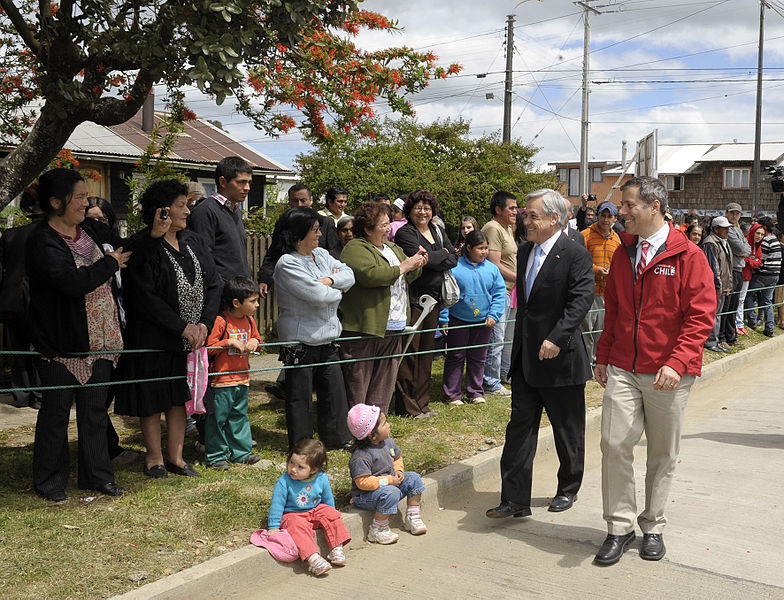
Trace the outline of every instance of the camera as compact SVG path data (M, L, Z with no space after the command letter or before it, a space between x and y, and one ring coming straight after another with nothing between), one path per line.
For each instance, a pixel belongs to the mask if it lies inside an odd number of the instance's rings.
M784 166L771 165L764 168L765 172L771 175L771 184L773 192L778 193L784 193Z
M588 194L588 201L591 202L595 202L597 201L597 197L596 194Z

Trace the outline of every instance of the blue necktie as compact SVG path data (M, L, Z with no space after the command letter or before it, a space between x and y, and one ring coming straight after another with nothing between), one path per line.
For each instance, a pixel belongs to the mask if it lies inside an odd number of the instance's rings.
M534 259L528 274L526 277L526 299L529 299L531 290L541 265L541 259L543 252L540 245L536 245Z

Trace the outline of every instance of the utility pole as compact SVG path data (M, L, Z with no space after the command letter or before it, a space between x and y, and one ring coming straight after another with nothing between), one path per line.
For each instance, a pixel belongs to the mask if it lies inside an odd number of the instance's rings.
M506 63L504 106L502 141L505 144L511 144L511 112L512 108L513 64L514 40L514 27L515 15L510 13L507 17Z
M765 0L760 0L759 36L758 53L758 66L757 79L756 102L755 141L754 152L752 194L752 214L756 215L758 211L761 173L760 174L761 132L762 92L763 57Z
M582 97L581 134L579 185L579 196L590 192L590 175L588 167L589 99L590 90L589 86L590 68L590 13L602 14L589 5L590 0L574 2L584 9L584 43L583 66Z

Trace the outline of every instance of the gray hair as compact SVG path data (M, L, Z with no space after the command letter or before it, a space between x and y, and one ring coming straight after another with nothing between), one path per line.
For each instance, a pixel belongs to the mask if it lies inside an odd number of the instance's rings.
M634 177L619 187L621 191L631 187L635 187L639 188L638 195L645 203L649 205L658 200L660 204L660 211L662 215L666 214L668 195L667 190L664 184L660 179L646 176Z
M525 197L526 205L530 201L536 198L542 198L542 205L545 215L549 216L555 214L557 215L559 227L562 228L565 226L569 210L570 204L558 191L551 189L541 189L530 193Z

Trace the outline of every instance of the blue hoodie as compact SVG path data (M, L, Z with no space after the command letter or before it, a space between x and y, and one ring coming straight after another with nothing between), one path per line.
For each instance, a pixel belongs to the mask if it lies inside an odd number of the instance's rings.
M484 322L489 315L498 322L503 315L506 301L506 287L499 268L493 263L486 259L477 265L469 261L467 257L463 256L459 258L458 265L451 270L460 288L460 300L449 309L442 309L438 318L441 324L448 323L450 316L465 322L472 323Z

